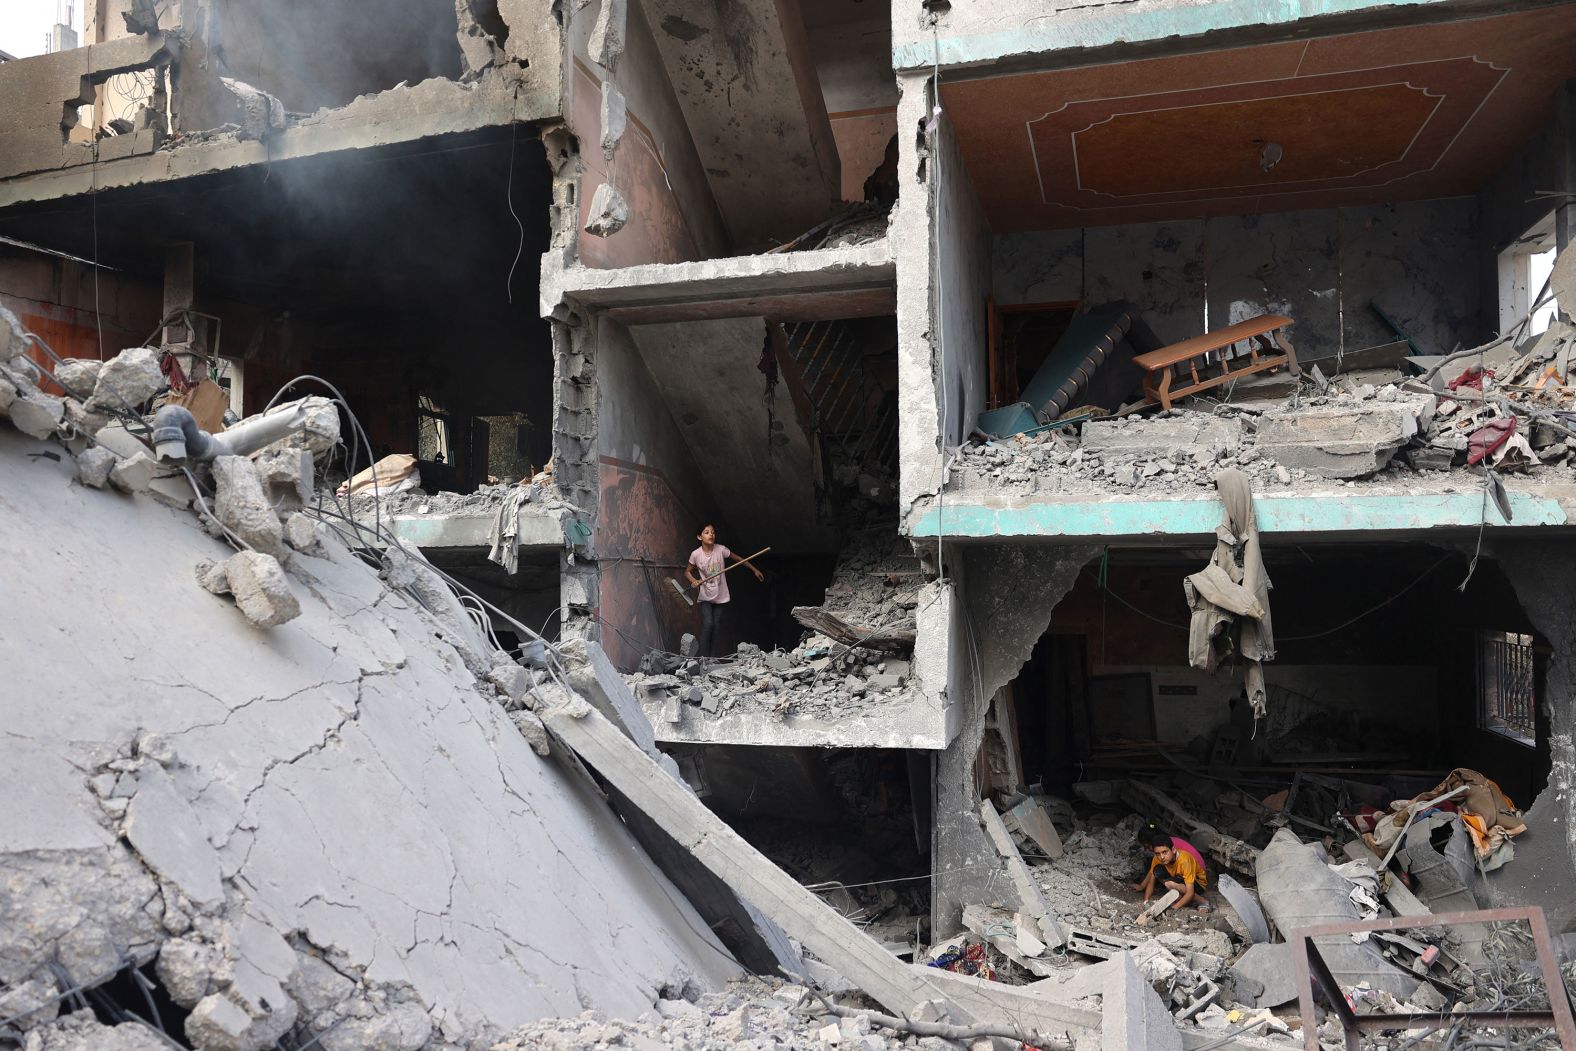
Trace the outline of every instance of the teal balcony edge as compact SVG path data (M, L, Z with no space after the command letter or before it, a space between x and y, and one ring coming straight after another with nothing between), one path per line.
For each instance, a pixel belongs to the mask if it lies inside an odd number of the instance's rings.
M1222 520L1221 505L1212 499L1050 501L990 507L961 496L949 496L938 506L934 502L911 520L910 537L942 537L983 539L1021 537L1067 538L1130 538L1211 535ZM1378 532L1409 534L1428 530L1476 528L1485 522L1489 527L1556 527L1571 524L1565 505L1557 498L1524 493L1510 493L1511 520L1507 523L1480 491L1447 494L1298 497L1268 497L1254 500L1259 528L1265 533L1332 534Z

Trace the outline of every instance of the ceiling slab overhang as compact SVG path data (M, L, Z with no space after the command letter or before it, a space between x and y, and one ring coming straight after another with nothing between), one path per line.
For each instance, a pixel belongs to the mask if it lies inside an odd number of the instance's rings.
M1477 20L1380 30L1325 38L943 84L943 97L983 204L996 231L1100 225L1460 195L1476 191L1549 119L1555 89L1576 71L1576 6L1566 5Z

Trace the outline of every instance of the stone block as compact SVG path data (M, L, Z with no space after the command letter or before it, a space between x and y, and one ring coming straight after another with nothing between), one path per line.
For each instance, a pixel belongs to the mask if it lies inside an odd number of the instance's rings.
M255 465L243 456L218 456L211 465L216 488L215 514L219 521L250 547L278 558L284 556L282 524L267 498Z
M95 359L77 358L68 358L54 366L53 371L57 382L74 398L85 399L92 394L103 362Z
M1084 425L1080 449L1104 459L1126 457L1159 457L1178 446L1190 448L1199 460L1211 460L1237 453L1241 440L1241 426L1237 419L1216 417L1202 413L1189 413L1178 416L1148 419L1094 420Z
M1356 478L1374 473L1387 465L1394 453L1405 445L1419 430L1419 408L1416 404L1376 402L1356 407L1308 408L1294 411L1265 413L1259 420L1255 445L1261 454L1286 467L1300 469L1322 478Z
M163 382L158 353L150 348L140 347L124 350L104 364L99 371L93 391L87 402L88 409L116 413L133 411L161 389Z
M291 548L304 553L310 553L320 548L314 521L306 514L298 511L289 515L283 523L284 540Z
M531 679L529 673L520 665L512 661L501 661L492 668L487 677L489 682L498 687L511 702L522 702L531 688Z
M145 491L151 483L158 470L158 466L151 456L140 452L129 458L120 461L112 468L109 480L113 486L123 492L132 493Z
M240 551L225 562L223 570L231 592L238 606L251 624L258 627L271 627L286 623L300 614L300 604L291 591L282 568L277 559L268 554L254 551Z
M522 710L513 713L511 717L522 735L538 755L545 757L550 756L550 741L545 727L541 720L531 711Z
M253 457L259 478L264 485L271 503L281 512L300 511L312 501L313 463L311 454L302 447L269 448Z
M63 399L36 391L29 391L18 395L9 407L11 423L21 432L35 438L44 439L56 433L64 420L65 413Z
M102 446L95 446L85 450L76 457L76 466L77 480L82 484L91 488L99 489L108 483L112 471L119 461L114 454Z

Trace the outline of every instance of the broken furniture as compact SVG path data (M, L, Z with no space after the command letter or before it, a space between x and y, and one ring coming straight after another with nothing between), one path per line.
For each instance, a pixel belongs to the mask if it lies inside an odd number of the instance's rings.
M1300 374L1294 349L1283 329L1293 324L1292 318L1281 315L1261 315L1138 356L1134 360L1145 372L1142 389L1149 399L1168 410L1176 399L1229 383L1245 375L1285 367L1294 375ZM1246 344L1246 356L1222 353L1238 344Z
M1086 387L1097 370L1114 355L1133 322L1134 310L1129 304L1120 303L1075 316L1025 388L1018 402L980 413L977 424L981 432L997 437L1004 437L1024 432L1054 421L1071 406L1077 393Z
M1365 1031L1400 1030L1440 1025L1441 1016L1437 1013L1373 1013L1357 1015L1313 939L1334 937L1341 939L1417 926L1451 926L1524 920L1530 925L1539 967L1549 993L1550 1009L1542 1011L1454 1011L1445 1016L1452 1024L1464 1021L1500 1028L1554 1028L1561 1047L1576 1047L1576 1028L1543 911L1536 906L1438 914L1427 917L1398 917L1362 922L1313 926L1288 932L1298 973L1299 1003L1306 1048L1312 1051L1320 1047L1314 1010L1314 982L1342 1025L1346 1049L1356 1051L1361 1045L1360 1034Z

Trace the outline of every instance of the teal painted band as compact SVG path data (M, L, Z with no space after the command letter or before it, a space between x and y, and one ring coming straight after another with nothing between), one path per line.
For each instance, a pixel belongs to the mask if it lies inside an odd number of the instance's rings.
M893 65L897 70L975 65L1013 55L1045 53L1177 37L1187 37L1248 26L1280 25L1322 16L1358 12L1368 8L1427 5L1441 0L1393 0L1383 3L1372 0L1221 0L1209 3L1172 7L1127 8L1115 13L1080 19L1075 8L1009 31L893 45Z
M1069 538L1210 535L1222 521L1222 508L1215 500L1189 500L1050 502L1011 507L990 507L954 498L926 511L911 530L914 537L936 537L944 527L944 536L962 538L1056 537ZM1420 530L1475 527L1481 523L1485 504L1480 492L1402 496L1382 496L1259 498L1254 503L1259 528L1266 533L1323 533L1381 531L1412 533ZM1558 500L1526 494L1510 494L1514 527L1568 525L1568 515ZM1487 516L1490 527L1506 525L1490 502Z

